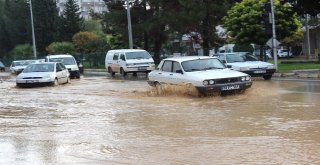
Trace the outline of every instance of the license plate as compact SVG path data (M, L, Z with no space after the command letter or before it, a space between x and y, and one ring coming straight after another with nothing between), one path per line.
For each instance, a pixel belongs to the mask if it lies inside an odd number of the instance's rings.
M266 73L266 70L256 70L258 71L254 71L254 73L258 74L259 73Z
M147 70L147 67L138 67L138 70Z
M224 86L220 89L223 91L232 90L240 89L240 85L230 85L228 86Z
M37 80L26 80L26 83L36 83L40 81Z

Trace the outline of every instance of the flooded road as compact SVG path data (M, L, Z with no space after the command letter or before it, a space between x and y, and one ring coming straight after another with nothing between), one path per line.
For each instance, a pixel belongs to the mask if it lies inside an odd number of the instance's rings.
M54 87L26 88L16 88L14 80L0 82L0 164L20 165L47 164L78 164L145 165L201 165L224 164L280 164L284 165L303 164L320 164L320 82L270 81L255 81L252 87L243 94L214 97L199 97L181 92L167 92L159 94L142 79L132 80L112 79L104 77L85 77L79 80L72 80L71 84Z

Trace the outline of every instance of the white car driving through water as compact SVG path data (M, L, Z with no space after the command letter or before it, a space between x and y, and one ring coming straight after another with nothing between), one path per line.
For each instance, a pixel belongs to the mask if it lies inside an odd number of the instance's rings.
M65 65L59 62L42 62L44 63L39 63L29 64L16 78L16 83L17 87L21 87L42 86L46 86L50 85L54 86L65 83L69 83L70 81L69 72Z
M148 81L147 81L150 86L155 86L163 84L187 85L192 84L202 95L210 95L218 93L222 93L230 91L238 91L242 92L251 87L252 83L250 75L241 72L235 71L229 69L218 59L213 57L203 56L185 56L183 57L176 57L163 59L155 70L151 71L148 76Z

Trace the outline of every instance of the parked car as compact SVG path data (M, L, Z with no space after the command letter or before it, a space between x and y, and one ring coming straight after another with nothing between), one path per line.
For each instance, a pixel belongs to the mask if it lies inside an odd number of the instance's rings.
M176 85L189 84L195 86L200 93L205 95L230 91L244 91L252 85L251 77L247 74L235 71L229 69L219 60L217 58L205 56L185 56L181 57L175 57L163 59L160 63L157 68L149 73L147 82L151 86L155 86L165 84L178 84Z
M27 66L16 78L16 84L18 87L35 86L47 86L51 85L54 86L65 83L69 83L70 81L69 72L65 65L59 62L45 62L41 63L34 63Z
M224 64L225 63L228 68L248 74L253 77L262 77L266 80L270 80L276 70L274 64L273 64L266 62L260 61L253 56L248 54L238 55L240 54L232 53L225 53L221 54L215 54L214 56L221 60Z
M155 66L154 61L152 57L146 50L138 49L118 49L116 50L109 50L106 55L105 60L105 67L109 73L114 77L115 73L119 73L123 76L126 76L128 72L129 73L133 73L135 74L139 72L143 72L148 73L152 70L154 70Z
M0 60L0 72L4 72L5 70L5 66Z
M68 54L61 54L59 55L50 55L46 56L45 61L48 62L59 62L63 63L68 70L71 78L75 78L74 77L78 79L80 78L80 71L77 62L73 56Z
M19 74L30 64L35 63L43 62L43 60L15 60L14 62L13 60L10 66L10 69L11 73L18 75Z
M277 51L277 55L279 58L286 57L292 57L292 52L287 50L288 49L278 49Z

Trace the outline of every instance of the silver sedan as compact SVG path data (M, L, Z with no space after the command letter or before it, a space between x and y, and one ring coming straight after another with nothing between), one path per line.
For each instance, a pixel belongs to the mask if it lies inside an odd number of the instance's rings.
M62 63L58 62L45 62L43 63L38 63L30 64L24 69L22 73L19 74L16 78L16 85L19 87L42 86L49 86L47 85L55 86L60 84L69 83L70 81L69 72L66 67Z

